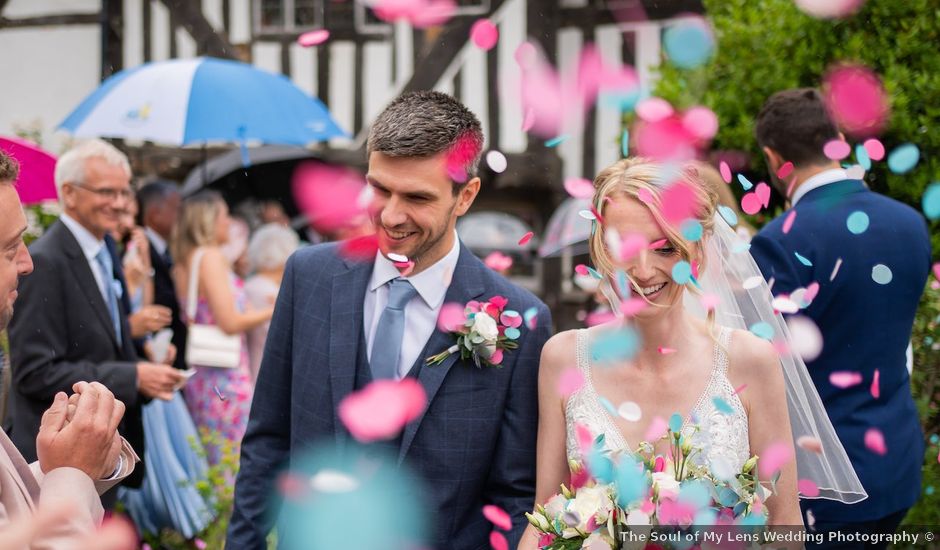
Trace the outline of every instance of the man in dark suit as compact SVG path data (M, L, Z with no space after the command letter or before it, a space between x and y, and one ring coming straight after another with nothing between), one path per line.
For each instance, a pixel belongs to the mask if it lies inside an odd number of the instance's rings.
M274 518L269 506L277 469L289 461L291 455L314 443L347 445L349 435L336 413L339 402L375 379L416 378L424 388L429 402L422 416L406 426L399 438L379 445L427 481L425 497L434 513L431 546L442 549L471 550L487 547L492 526L481 513L485 504L497 504L511 516L513 528L507 538L514 549L527 522L523 514L534 507L538 364L541 350L551 331L550 313L542 302L485 267L456 237L455 221L469 209L481 185L476 173L484 139L478 119L455 99L437 92L416 92L397 98L378 118L370 132L368 181L376 197L372 213L380 250L362 262L341 255L337 244L316 245L295 253L287 264L256 386L248 428L243 445L227 547L261 550ZM455 353L436 366L425 361L456 343L453 335L439 331L435 322L443 304L490 300L495 296L507 297L510 310L537 310L537 327L523 326L518 349L505 351L501 368L479 367ZM405 255L414 267L402 275L394 263ZM288 539L283 528L278 540Z
M188 369L185 360L185 352L187 328L181 317L178 298L171 273L172 261L168 245L179 214L181 196L177 185L169 181L159 180L147 184L138 191L139 223L144 229L150 244L149 249L153 271L154 303L169 308L171 312L171 322L169 327L173 332L172 342L177 352L173 367L182 370Z
M18 306L9 327L13 379L12 392L13 440L28 461L36 458L35 442L43 412L48 408L57 392L69 392L78 381L98 381L128 406L121 432L142 456L144 447L140 405L149 398L170 399L174 385L183 378L173 367L138 360L125 314L120 304L118 272L105 240L107 233L114 228L126 201L131 198L129 165L124 154L102 140L90 140L69 151L57 161L55 179L64 214L30 249L35 268L34 274L20 283ZM125 483L136 487L143 478L143 468L138 468Z
M756 120L756 135L773 175L788 161L794 164L793 176L774 183L793 207L763 228L751 242L751 253L776 295L789 294L818 282L818 294L802 313L817 325L823 337L822 352L806 365L837 433L869 497L854 506L826 500L802 500L807 524L819 531L842 529L863 532L893 532L920 494L924 442L906 368L905 351L910 340L914 316L929 272L931 249L925 220L911 207L874 192L822 153L825 143L841 137L816 89L798 89L779 92L767 100ZM843 370L861 374L861 383L845 388L830 383L830 375ZM883 435L886 452L877 445L866 445L866 433ZM796 216L788 231L783 220Z

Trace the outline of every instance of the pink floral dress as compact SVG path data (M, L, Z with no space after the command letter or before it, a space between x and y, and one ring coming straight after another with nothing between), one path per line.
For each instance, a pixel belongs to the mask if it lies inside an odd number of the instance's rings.
M241 362L236 368L220 368L189 365L197 371L184 388L185 399L195 425L201 432L204 427L224 441L233 443L237 454L247 425L253 389L249 366L249 357L246 339L242 334ZM195 323L215 324L207 302L204 297L199 297L197 304ZM237 309L241 312L245 310L246 299L242 282L237 276L231 274L232 287ZM214 445L207 445L206 450L210 464L217 464L220 458L220 449Z

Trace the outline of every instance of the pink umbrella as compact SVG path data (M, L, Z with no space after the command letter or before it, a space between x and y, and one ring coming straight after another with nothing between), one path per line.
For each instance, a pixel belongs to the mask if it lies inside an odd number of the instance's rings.
M15 137L0 137L0 149L17 160L21 166L16 188L23 204L28 205L57 200L57 193L54 181L54 170L56 162L56 157L31 142Z

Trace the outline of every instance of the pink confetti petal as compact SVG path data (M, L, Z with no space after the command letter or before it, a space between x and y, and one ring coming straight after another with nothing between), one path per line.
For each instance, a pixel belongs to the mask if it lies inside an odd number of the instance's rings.
M866 448L875 453L884 456L887 452L887 447L885 442L883 433L878 428L870 428L865 432L864 441Z
M804 435L797 438L796 442L797 446L804 450L818 454L822 454L823 450L820 440L814 437Z
M537 59L538 55L538 52L535 46L530 42L524 42L519 45L514 53L514 58L519 65L524 70L530 68Z
M533 127L535 123L535 115L534 111L531 107L526 109L521 128L522 132L526 132L530 131Z
M437 326L440 331L445 333L456 332L462 327L466 321L465 307L458 303L449 302L442 305L437 322Z
M726 161L721 161L719 165L719 171L722 178L724 182L730 184L732 180L732 174L729 166Z
M671 104L667 101L661 98L655 97L650 97L639 102L636 106L635 110L637 115L646 122L657 122L667 118L674 114L674 110Z
M288 472L278 476L277 483L278 492L288 500L298 502L302 501L307 496L309 487L309 482L302 477Z
M632 298L627 300L621 301L620 308L622 314L627 317L632 317L647 307L647 302L642 298Z
M769 205L769 201L771 196L771 189L765 182L759 182L755 188L755 193L759 199L763 207L765 208Z
M932 269L934 276L937 280L940 280L940 262L938 262L933 264Z
M761 199L753 192L744 195L741 200L741 207L743 212L750 215L754 215L762 209Z
M583 264L579 264L575 266L575 271L578 275L585 276L590 276L590 273L587 266Z
M694 156L698 140L682 123L676 116L671 116L655 122L641 121L636 127L635 132L636 150L638 155L661 161L682 161L690 159Z
M885 147L877 138L871 138L862 143L871 160L878 161L882 160L885 155Z
M779 179L784 180L793 172L794 168L793 162L787 161L779 168L776 174Z
M710 294L705 294L700 297L700 302L707 312L715 309L720 303L720 298L718 295Z
M812 302L818 294L820 287L819 283L814 281L806 287L806 291L803 298L807 302Z
M558 380L557 387L557 391L562 398L566 398L573 394L583 387L585 380L582 372L577 368L568 368L562 372Z
M566 179L563 186L570 196L580 199L589 199L593 197L594 191L593 183L585 178L572 177Z
M768 478L781 469L787 463L794 458L794 453L792 448L789 444L782 442L774 442L767 447L761 455L761 459L758 462L759 475L763 478Z
M832 140L826 143L823 149L823 152L826 157L833 160L840 160L848 157L851 152L851 147L846 141L838 140Z
M498 251L494 251L488 255L484 260L484 264L491 269L495 271L500 272L510 269L513 264L513 258Z
M734 395L739 395L747 388L747 384L743 384L734 390Z
M647 247L649 243L644 235L637 233L631 233L622 238L620 249L620 257L622 261L625 261L631 259L636 255Z
M391 439L401 432L405 425L420 416L426 406L427 398L424 388L415 378L405 378L400 381L384 380L374 381L361 390L350 394L341 401L338 410L339 417L354 438L362 442Z
M492 531L490 535L490 545L493 550L508 550L509 546L507 540L504 535L503 535L497 531Z
M637 195L640 201L648 205L653 205L655 202L654 198L651 192L647 189L644 188L637 191Z
M714 112L706 107L699 106L692 108L685 112L682 118L682 123L689 132L696 137L702 140L709 140L713 138L718 131L719 123L718 119Z
M862 376L860 373L852 371L837 371L830 374L829 380L831 384L839 388L843 389L862 383Z
M307 161L296 168L292 180L292 191L298 207L309 218L315 230L331 233L348 228L361 226L364 220L368 220L367 205L362 205L359 199L366 185L365 177L352 169L327 165L314 161Z
M806 14L818 18L826 19L841 18L849 16L858 10L864 2L864 0L795 0L796 6Z
M870 388L870 392L874 399L880 399L880 373L878 369L875 369L872 383Z
M534 233L530 231L523 235L517 243L521 246L526 244L530 241L534 234Z
M798 482L798 490L801 496L813 498L819 495L819 489L816 483L811 480L807 479L800 479Z
M323 43L329 39L330 34L328 30L324 29L319 29L307 32L300 35L297 40L298 44L304 47L312 47Z
M497 527L508 532L512 527L511 516L504 510L498 506L494 505L484 505L482 511L484 516Z
M662 214L666 221L672 225L677 226L684 220L695 217L699 206L696 197L694 190L688 185L680 181L669 186L662 194Z
M824 79L825 98L828 107L838 125L851 135L870 135L879 133L885 126L889 112L888 96L879 77L869 68L859 65L840 65L828 72Z
M489 19L480 19L474 23L471 28L470 35L472 41L477 47L485 51L492 49L497 43L499 36L498 28Z
M602 311L600 312L593 312L587 315L584 323L589 327L591 327L605 324L615 320L617 318L615 314L609 311Z
M664 246L665 244L669 242L668 239L663 238L655 241L649 244L648 247L649 250L654 250Z
M656 416L651 421L644 436L644 440L650 442L656 441L666 432L668 425L666 421L660 416Z
M590 449L592 447L594 438L588 428L582 424L576 424L576 434L580 450L582 451L582 455L586 454Z
M792 227L796 217L797 212L796 210L792 210L786 217L782 227L782 232L785 234L789 233Z
M674 353L678 350L674 350L676 349L660 346L657 349L660 354L666 355Z

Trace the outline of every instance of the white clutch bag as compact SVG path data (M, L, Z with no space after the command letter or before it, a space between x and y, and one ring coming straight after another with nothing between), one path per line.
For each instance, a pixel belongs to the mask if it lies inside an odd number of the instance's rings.
M191 323L188 328L185 357L186 363L191 366L204 366L222 368L237 368L241 362L241 335L231 335L227 334L215 325ZM191 320L195 318L197 305L198 279L199 266L204 250L198 248L194 254L190 274L187 298L187 319Z

